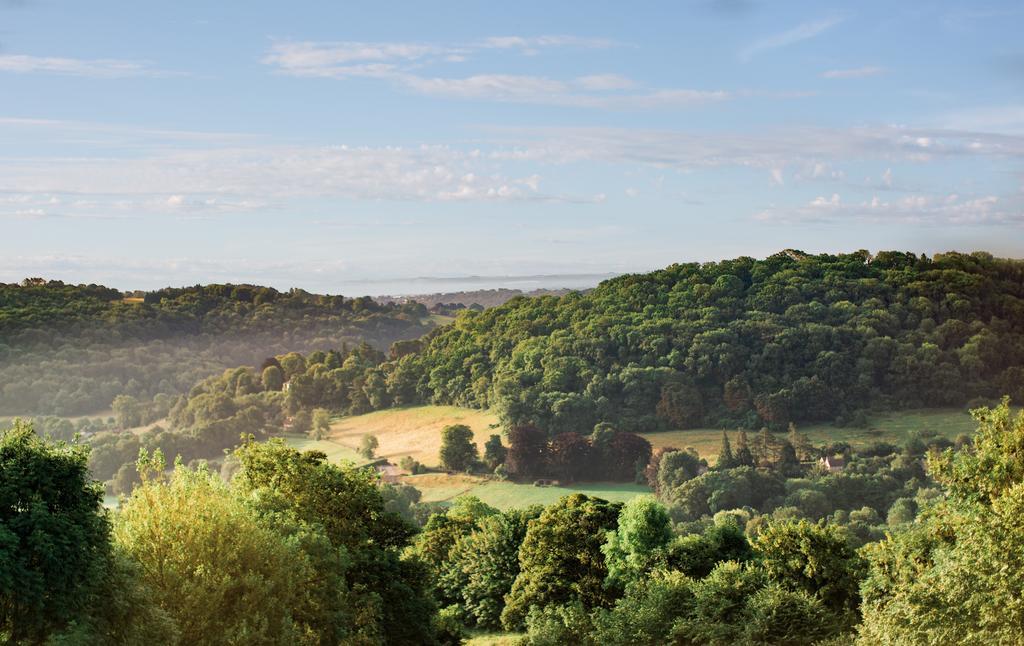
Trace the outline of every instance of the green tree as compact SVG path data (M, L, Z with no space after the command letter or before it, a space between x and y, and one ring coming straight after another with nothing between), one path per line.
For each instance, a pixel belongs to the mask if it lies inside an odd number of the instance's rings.
M799 460L806 461L814 459L817 455L817 450L806 434L799 432L794 423L790 422L788 429L787 440L793 447Z
M473 430L466 425L458 424L446 426L441 432L441 444L439 454L441 468L447 471L470 471L478 461L478 450L473 441Z
M451 506L442 512L431 515L411 547L407 549L407 554L415 557L424 564L439 601L445 605L459 602L466 580L461 568L454 564L453 552L458 544L479 528L483 519L499 514L498 510L484 503L474 496L459 496Z
M115 397L111 406L117 423L118 427L122 429L126 429L142 425L142 411L140 402L134 397L126 394L122 394Z
M48 442L38 437L29 424L16 420L13 426L0 432L0 637L15 642L41 643L47 635L62 628L80 615L92 590L102 576L110 551L108 518L102 509L102 490L90 477L87 465L88 449L83 446Z
M492 434L484 445L484 454L483 459L484 463L489 470L493 471L500 465L504 464L508 452L507 448L503 446L500 435Z
M671 643L673 627L679 619L688 616L693 610L693 580L677 571L654 570L650 576L639 579L628 585L624 595L611 610L597 609L594 613L593 643L611 646L660 646Z
M281 368L276 365L270 365L262 370L261 380L265 390L270 391L278 391L282 390L284 381Z
M376 450L379 446L379 442L376 436L369 434L364 434L361 439L359 451L360 455L368 460L374 458Z
M735 455L735 466L755 466L754 458L749 445L749 441L745 430L740 430L738 435L737 448Z
M666 558L669 567L691 577L702 578L706 576L720 563L726 561L746 562L752 560L753 552L743 532L731 518L722 523L710 526L701 534L689 534L677 537L666 547Z
M506 630L521 627L531 606L559 605L578 600L586 608L610 605L612 592L603 585L608 573L601 548L607 532L616 528L620 504L573 493L545 509L541 516L530 524L520 550L520 571L507 598L501 621Z
M246 496L279 499L282 505L301 522L322 527L333 549L342 550L350 562L347 579L352 591L352 605L359 633L396 644L434 644L434 606L427 589L429 578L418 560L401 560L399 551L406 546L415 530L396 513L388 512L373 470L329 464L322 452L297 452L276 439L264 443L248 442L234 451L242 466L231 482Z
M931 471L947 491L948 498L925 509L915 523L866 548L870 569L862 588L863 602L860 638L863 644L956 643L974 645L1019 642L1024 613L1020 600L1024 592L1024 584L1018 573L1024 571L1024 419L1024 414L1012 416L1006 399L997 408L972 411L978 423L974 452L948 452L931 460Z
M844 531L835 525L822 526L802 520L795 522L772 522L753 540L753 547L759 558L759 565L769 580L790 590L801 590L820 599L827 608L840 615L855 616L860 602L859 585L865 573L865 563L849 545Z
M330 430L330 413L326 409L320 408L316 408L312 411L310 436L316 440L322 440Z
M261 522L256 512L235 498L219 478L207 472L177 467L166 482L155 472L143 472L143 480L117 516L113 533L118 545L132 559L139 563L142 582L151 589L160 606L176 624L182 644L256 643L277 643L298 640L301 633L292 618L302 596L303 583L317 575L288 541Z
M697 455L688 451L670 451L662 455L657 473L657 491L662 492L667 496L681 484L698 476L704 465Z
M722 436L722 440L716 463L715 468L720 470L732 468L737 465L727 433L723 429Z
M501 629L500 616L505 604L505 596L509 593L520 570L519 559L519 548L526 534L529 522L539 516L543 509L540 505L521 510L514 509L497 515L491 515L480 520L478 529L456 545L451 555L452 565L462 573L464 580L461 590L461 605L469 622L490 630Z
M602 548L608 573L608 583L613 586L623 588L629 583L644 575L657 563L664 558L664 549L672 538L671 521L667 512L661 504L649 497L644 496L630 499L621 509L616 530L608 532L606 541Z

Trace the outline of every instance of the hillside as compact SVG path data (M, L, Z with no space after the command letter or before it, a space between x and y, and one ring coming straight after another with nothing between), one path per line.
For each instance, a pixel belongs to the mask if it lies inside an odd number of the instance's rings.
M162 394L170 396L185 392L202 378L228 367L261 362L265 357L292 351L308 352L321 347L341 347L366 341L383 350L396 340L418 337L433 326L424 308L415 304L381 306L371 299L311 294L298 289L285 292L253 285L210 285L152 291L141 297L98 285L73 285L30 278L20 284L0 284L0 415L52 414L69 416L94 413L109 408L113 399L120 394L146 399Z
M589 432L597 422L607 421L624 430L649 432L656 429L712 427L785 428L787 424L825 421L861 425L870 411L965 405L977 397L993 399L1004 393L1020 400L1024 374L1024 261L996 259L985 253L926 256L895 252L813 256L791 251L761 259L745 258L705 264L679 264L648 274L617 277L586 294L513 300L497 308L461 314L455 323L428 335L419 351L381 368L394 384L408 384L427 401L495 409L508 424L534 424L554 435L566 431Z
M489 289L412 295L408 296L383 296L375 297L376 301L382 304L395 303L402 304L412 302L420 303L429 308L441 305L461 305L467 307L478 305L484 308L496 307L518 297L562 296L574 290L564 288L558 289L550 289L542 288L525 291L519 289L495 288Z

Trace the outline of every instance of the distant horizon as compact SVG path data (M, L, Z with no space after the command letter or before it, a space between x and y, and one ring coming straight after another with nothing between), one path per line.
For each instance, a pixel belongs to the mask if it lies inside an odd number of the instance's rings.
M717 262L732 260L744 256L760 259L795 248L790 247L765 254L738 254L734 256L710 259L679 259L662 265L615 272L592 272L545 274L471 275L431 276L401 276L374 278L330 279L321 274L314 283L294 284L279 280L221 279L211 278L165 284L139 282L133 286L100 280L85 280L64 275L46 275L29 272L19 276L16 272L0 271L0 283L19 283L28 278L37 277L46 280L58 280L68 284L96 284L126 292L141 291L150 292L168 288L175 289L212 284L256 285L284 291L294 288L325 295L339 295L348 297L403 298L468 291L518 289L524 292L539 289L553 290L562 289L576 290L593 288L605 280L628 274L645 274L663 269L674 264ZM923 251L904 248L867 249L872 255L882 251L892 251L924 254L930 257L944 253L990 253L993 257L1020 260L1024 256L1001 253L987 249L948 249ZM838 255L854 253L860 249L806 250L799 250L812 255Z

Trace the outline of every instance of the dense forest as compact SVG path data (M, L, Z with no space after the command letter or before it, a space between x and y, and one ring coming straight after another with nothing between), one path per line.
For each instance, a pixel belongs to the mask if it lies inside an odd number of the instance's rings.
M105 510L87 468L88 445L46 441L20 421L0 434L0 637L5 643L95 644L459 644L470 631L502 629L518 633L523 646L585 645L872 644L1018 644L1024 526L1024 413L1014 418L1006 401L994 409L977 409L977 434L953 447L912 438L904 447L876 446L848 456L846 472L834 475L753 441L732 447L725 436L719 462L710 468L685 451L665 451L651 459L658 499L642 496L622 504L574 493L549 506L501 511L468 496L414 524L394 485L379 484L371 469L329 464L319 452L299 453L277 441L243 443L231 456L237 467L226 481L201 466L167 469L161 453L141 452L137 466L140 483L117 511Z
M426 310L418 304L383 305L367 297L349 298L311 294L297 289L286 292L250 285L211 285L158 290L133 297L108 287L28 279L20 284L0 284L0 415L46 414L68 416L91 414L107 409L119 394L148 400L160 395L171 397L188 391L198 380L228 367L258 362L268 355L367 342L384 349L395 340L417 338L430 328Z
M532 424L553 435L568 431L588 433L601 421L630 432L700 426L784 430L790 422L833 420L840 425L862 423L866 410L965 405L976 399L993 401L1003 394L1020 397L1024 388L1024 262L994 259L989 254L944 254L933 258L893 252L811 256L789 251L761 260L743 258L719 263L676 265L661 271L612 279L587 294L517 299L485 311L462 311L453 324L437 328L422 338L393 344L389 356L357 375L320 362L331 353L319 352L284 375L293 409L319 407L346 414L423 402L496 408L509 426Z
M516 299L498 308L462 314L457 321L428 335L419 350L382 369L397 389L393 397L498 409L509 424L535 424L553 434L565 431L588 432L600 421L631 431L706 426L785 429L790 421L833 420L839 423L857 422L865 409L963 405L978 397L993 399L1007 393L1019 399L1024 384L1024 262L998 259L984 253L925 256L894 252L810 256L790 250L762 260L746 258L707 264L679 264L645 275L628 275L606 281L591 292L555 298Z

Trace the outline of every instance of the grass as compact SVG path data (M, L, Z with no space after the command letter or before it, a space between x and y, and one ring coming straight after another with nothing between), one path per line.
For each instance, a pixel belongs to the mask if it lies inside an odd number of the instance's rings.
M472 495L486 503L503 510L525 507L535 504L548 505L567 495L578 492L616 502L624 502L637 496L652 493L648 487L639 485L622 483L577 483L564 487L541 487L460 474L455 475L441 474L423 474L403 477L403 482L419 489L423 493L422 502L450 502L461 495Z
M366 462L364 458L358 454L356 450L331 439L314 440L302 435L290 434L284 436L284 440L287 445L300 451L321 451L327 455L328 461L335 463L345 460L360 463Z
M866 428L839 427L829 424L797 425L798 430L808 436L813 443L822 444L844 441L856 447L880 441L902 444L913 431L931 431L952 439L961 433L972 434L977 425L964 408L946 409L924 409L884 413L871 418ZM701 456L711 461L716 457L721 443L722 429L698 429L645 433L641 434L656 448L667 446L679 448L694 447ZM736 433L730 428L729 437L735 448ZM756 432L748 432L748 436L752 439Z
M410 456L424 464L432 466L437 465L441 431L445 426L453 424L465 424L474 431L474 439L481 451L489 435L501 432L492 426L498 423L497 415L489 411L469 409L450 406L420 406L378 411L364 415L341 418L332 424L328 440L355 453L364 434L374 435L380 444L375 455L386 458L396 463L401 457Z
M477 632L471 631L468 637L463 643L466 646L514 646L519 643L523 637L523 633L499 633Z
M438 327L451 323L455 320L455 316L450 316L438 314L430 314L427 318L428 321Z
M295 435L286 437L288 445L301 450L321 450L334 462L347 459L357 463L366 462L356 451L364 434L376 436L379 443L377 455L396 463L404 456L409 456L429 466L437 465L441 428L451 424L465 424L474 430L474 438L480 450L490 434L499 433L497 415L490 411L468 409L450 406L420 406L386 410L334 420L327 438L318 441ZM622 501L651 492L647 487L630 484L596 483L577 483L570 487L538 487L473 476L432 473L406 477L402 480L422 491L424 502L449 502L461 495L472 495L500 509L522 507L537 503L548 504L576 491L614 501ZM901 444L912 431L932 431L950 438L973 431L976 425L967 412L961 409L924 409L880 414L870 420L867 428L839 428L827 423L797 427L817 444L845 441L856 447L877 441L885 441ZM693 447L706 459L713 461L717 454L721 440L722 429L705 428L641 434L655 447L672 446L679 448ZM736 433L730 429L730 437L735 447Z

